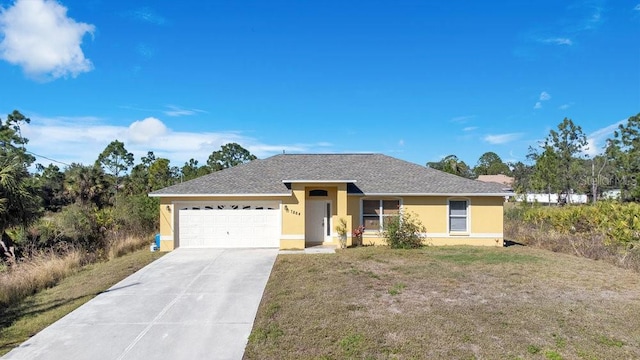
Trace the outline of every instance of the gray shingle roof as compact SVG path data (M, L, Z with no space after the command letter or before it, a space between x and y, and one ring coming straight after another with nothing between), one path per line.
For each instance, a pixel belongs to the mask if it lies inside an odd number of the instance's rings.
M398 195L403 194L463 194L468 195L497 194L505 194L500 185L471 180L381 154L283 154L260 160L256 160L153 192L150 196L194 195L273 194L290 194L289 186L282 180L305 180L314 181L333 180L356 181L347 187L350 194Z

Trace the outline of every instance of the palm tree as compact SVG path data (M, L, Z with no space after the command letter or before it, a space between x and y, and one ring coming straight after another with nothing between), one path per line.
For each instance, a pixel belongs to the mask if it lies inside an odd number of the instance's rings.
M86 166L74 163L65 172L65 182L64 184L65 192L75 203L84 207L88 206L92 204L100 208L106 204L107 200L106 198L108 194L109 184L102 169L96 166Z
M30 176L20 156L19 155L11 156L5 153L0 156L0 247L5 256L13 258L13 252L11 248L11 244L6 243L11 239L5 234L6 230L12 227L20 225L27 225L36 219L40 214L40 198L36 195L37 191L30 181Z

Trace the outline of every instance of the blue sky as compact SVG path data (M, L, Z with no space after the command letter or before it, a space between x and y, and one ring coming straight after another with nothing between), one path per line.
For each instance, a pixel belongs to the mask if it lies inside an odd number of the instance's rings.
M92 163L108 143L118 138L137 159L150 150L179 166L192 157L204 164L209 154L227 142L238 142L260 158L280 153L379 152L421 164L453 153L472 166L483 152L494 151L506 161L525 161L526 151L566 117L573 119L590 138L589 154L597 153L620 121L640 112L640 1L394 1L206 1L0 0L0 77L0 113L3 118L15 108L33 120L23 131L33 152L66 163Z

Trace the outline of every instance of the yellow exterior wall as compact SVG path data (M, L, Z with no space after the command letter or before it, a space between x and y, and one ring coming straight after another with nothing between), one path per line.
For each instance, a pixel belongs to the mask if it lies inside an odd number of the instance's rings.
M173 205L161 199L159 212L160 216L159 226L160 230L160 251L170 251L174 249L174 242L173 219L173 214L174 210Z
M290 237L301 237L301 239L293 239L296 240L304 240L304 223L305 193L304 188L298 184L292 184L292 196L282 199L282 206L283 211L282 216L282 236L286 235Z
M177 214L180 205L174 205L175 202L226 201L281 201L281 232L280 249L303 249L305 245L305 208L309 190L315 189L328 190L328 196L318 198L332 201L332 241L328 244L339 245L339 240L335 228L340 218L347 220L347 244L352 245L351 231L360 225L362 196L347 195L345 183L332 184L312 183L291 183L292 196L247 197L243 196L227 197L160 197L160 217L159 221L161 238L160 251L170 251L175 248L174 241L178 231ZM503 197L478 197L408 196L401 199L404 210L417 214L427 230L425 243L436 245L472 245L503 246ZM448 218L447 205L449 199L465 199L470 201L469 217L470 223L470 233L449 235L447 231ZM380 245L385 243L378 232L368 232L363 239L364 244ZM380 199L380 197L365 197L365 199ZM398 199L398 197L383 197L390 199Z
M492 198L486 197L484 198L473 198L471 201L471 228L473 233L503 233L503 214L504 198L500 197L494 197Z
M447 211L447 197L405 197L402 202L404 210L417 214L419 218L427 229L427 233L447 233L447 227L448 216Z
M466 245L489 246L503 246L503 211L504 197L425 197L402 197L403 210L416 214L426 229L426 236L425 243L432 245ZM470 229L469 233L457 234L448 234L448 201L462 199L469 201L469 213ZM377 232L368 232L363 238L364 245L385 245L382 235ZM358 226L360 221L360 213L354 220L354 227ZM359 207L359 198L350 200L350 206L357 201Z

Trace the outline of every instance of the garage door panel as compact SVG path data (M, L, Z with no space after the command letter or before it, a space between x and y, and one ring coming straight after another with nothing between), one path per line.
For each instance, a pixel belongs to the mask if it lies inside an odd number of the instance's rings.
M215 247L226 248L249 247L278 247L280 231L279 210L274 206L271 210L243 209L241 205L238 210L221 210L214 206L212 210L206 210L203 205L199 210L185 209L179 210L179 247L194 248Z

